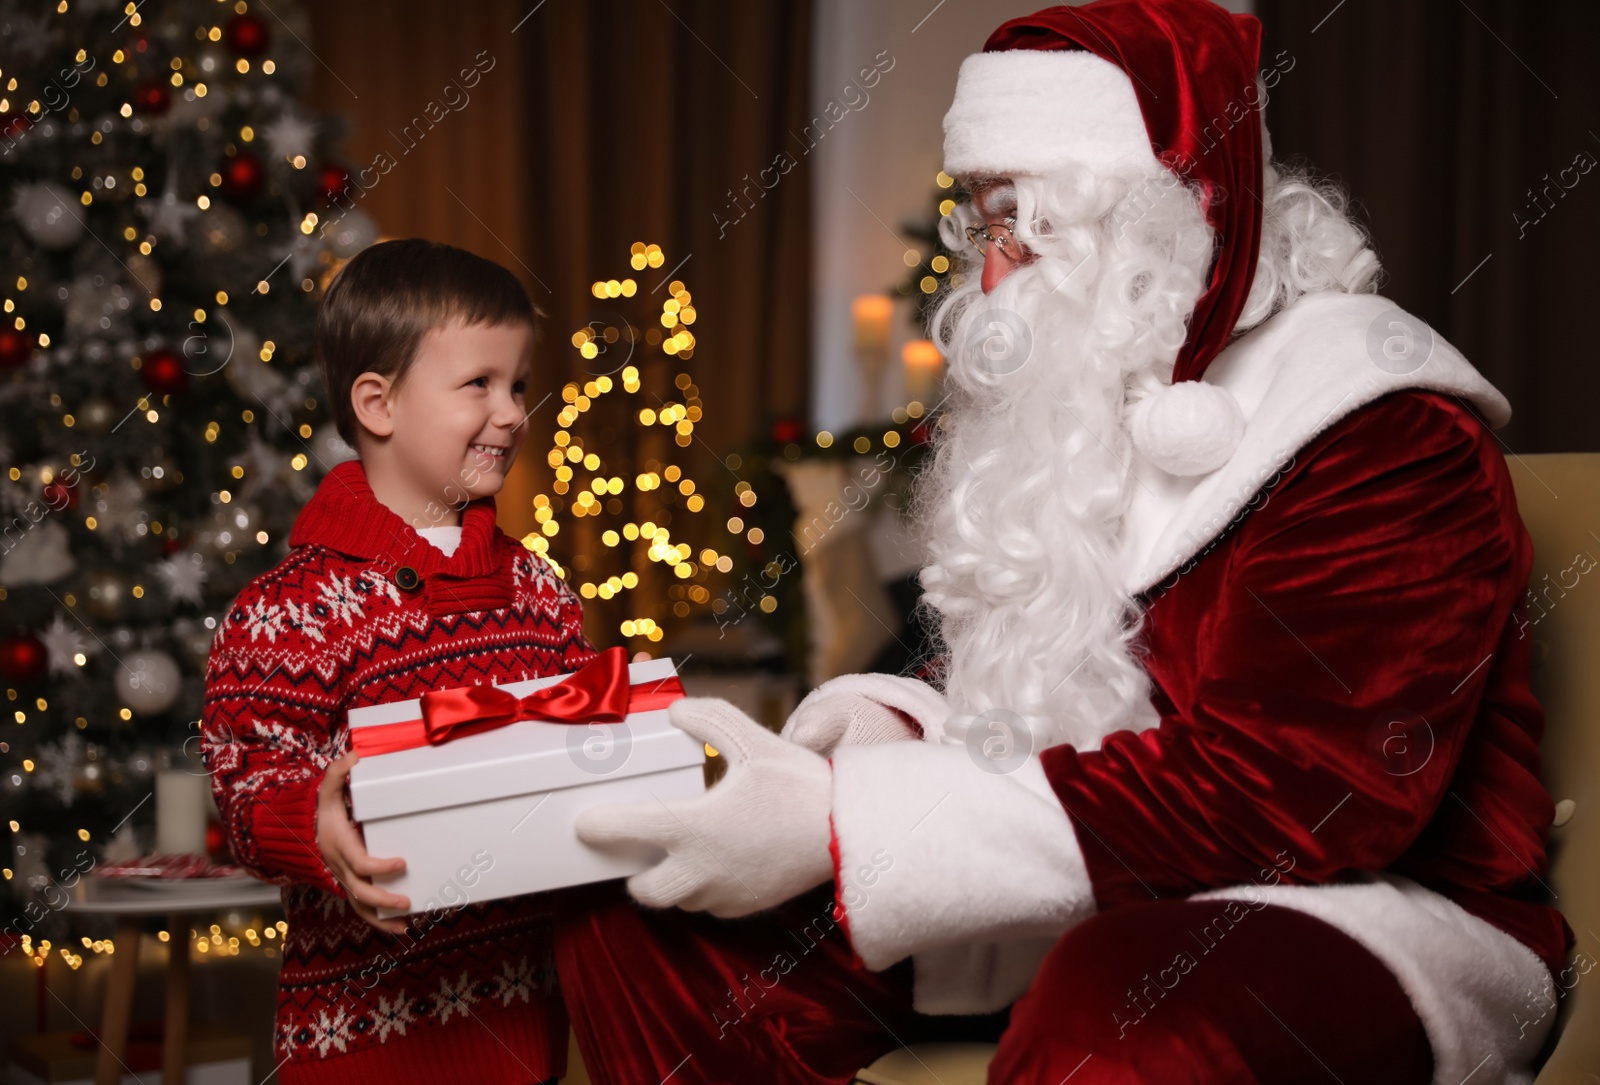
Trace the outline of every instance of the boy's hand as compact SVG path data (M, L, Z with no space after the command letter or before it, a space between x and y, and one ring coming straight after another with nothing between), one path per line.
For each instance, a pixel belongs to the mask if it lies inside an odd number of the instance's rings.
M378 929L395 934L403 934L409 922L400 916L384 920L377 915L376 906L410 909L409 898L384 890L370 881L372 875L397 873L406 867L403 858L378 859L369 856L360 829L349 818L344 799L345 782L360 756L352 751L330 765L320 786L318 795L317 842L325 864L345 890L352 907L361 918Z

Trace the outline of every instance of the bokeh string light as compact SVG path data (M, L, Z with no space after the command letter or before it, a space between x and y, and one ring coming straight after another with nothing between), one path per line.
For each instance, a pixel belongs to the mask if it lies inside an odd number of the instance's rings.
M610 574L576 577L575 588L587 602L616 603L623 612L615 626L623 638L646 644L662 641L670 619L685 619L711 604L715 580L733 569L733 558L724 551L761 529L745 529L738 517L727 518L721 526L734 538L721 549L704 541L689 541L713 530L674 529L670 522L675 514L708 515L711 499L684 466L646 455L599 448L579 431L580 423L608 397L627 396L626 414L638 428L668 432L675 447L689 450L705 411L698 385L687 369L674 374L670 399L646 390L648 367L689 362L698 344L692 328L698 316L692 293L682 279L673 279L656 289L665 291L658 309L635 325L621 308L574 331L569 340L591 378L567 383L546 461L554 474L549 491L532 499L539 528L524 538L524 544L550 561L564 577L575 579L553 556L551 546L566 522L606 516L622 522L599 533L602 551L579 560L611 569ZM624 306L639 295L639 282L627 277L593 282L592 297ZM667 258L659 245L636 242L630 249L630 268L637 272L661 267ZM736 483L731 501L743 509L755 505L756 494L747 482ZM652 564L671 571L665 590L648 574ZM641 299L630 306L636 311L656 303Z

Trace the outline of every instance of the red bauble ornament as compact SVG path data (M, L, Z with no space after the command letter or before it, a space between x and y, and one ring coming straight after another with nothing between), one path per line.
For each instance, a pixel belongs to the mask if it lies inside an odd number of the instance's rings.
M67 486L58 481L54 481L43 487L42 492L43 499L47 506L54 510L59 511L76 508L78 504L77 486Z
M48 664L48 652L43 642L31 634L22 633L9 636L0 641L0 674L12 681L23 683L33 681L45 674Z
M774 423L772 429L772 437L775 442L785 445L799 442L804 434L803 426L799 420L792 418L783 418Z
M169 349L161 348L144 355L140 372L148 388L159 394L180 394L187 389L187 373L180 355Z
M205 839L205 846L208 857L216 861L226 861L228 854L228 849L226 837L219 821L209 820L206 828Z
M31 333L10 326L0 328L0 369L14 369L26 364L32 356L36 340Z
M138 111L147 114L158 115L166 112L170 106L171 99L169 86L165 81L155 80L141 85L135 90L133 104Z
M0 116L0 138L14 139L26 133L32 125L32 120L23 113L15 112L2 112Z
M223 27L223 39L227 47L233 54L243 57L256 57L265 52L270 43L269 31L265 22L253 13L245 12L235 16Z
M327 203L332 204L344 198L351 186L352 182L349 172L341 166L329 163L322 166L319 178L319 193Z
M265 168L260 158L249 151L240 151L225 162L220 172L222 180L220 190L223 196L235 203L248 202L258 194L265 179Z
M183 544L176 535L176 533L169 530L163 538L162 545L162 550L165 555L170 555L182 549Z

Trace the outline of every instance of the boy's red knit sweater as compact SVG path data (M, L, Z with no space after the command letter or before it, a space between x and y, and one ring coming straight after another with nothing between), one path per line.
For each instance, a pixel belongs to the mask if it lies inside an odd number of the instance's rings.
M292 528L286 560L255 579L235 598L215 637L207 671L202 723L204 755L235 859L259 877L282 886L287 927L274 1042L283 1085L471 1081L480 1085L525 1085L565 1073L566 1020L549 957L548 896L519 897L412 915L405 936L382 933L358 917L320 855L316 832L318 787L329 764L350 750L347 710L465 684L512 681L571 672L596 654L583 634L580 601L549 564L497 529L492 497L463 507L461 544L449 557L374 497L360 461L347 461L330 470Z

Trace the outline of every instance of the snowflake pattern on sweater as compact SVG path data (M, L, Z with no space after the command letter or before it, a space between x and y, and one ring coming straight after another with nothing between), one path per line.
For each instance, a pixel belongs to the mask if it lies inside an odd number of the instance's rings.
M351 708L418 696L431 689L569 673L596 654L583 635L580 600L548 563L499 531L489 499L465 507L461 547L447 557L372 497L358 460L331 471L296 522L285 561L250 582L229 607L212 644L202 716L202 751L235 860L257 876L282 887L287 922L274 1034L281 1081L327 1080L314 1071L322 1060L336 1060L345 1081L377 1073L394 1083L395 1054L375 1052L427 1032L463 1046L483 1044L487 1018L520 1067L548 1077L550 1052L564 1050L565 1035L543 1036L563 1019L549 950L550 894L471 903L412 915L405 935L383 934L358 917L316 844L316 794L328 766L351 749L346 715ZM418 574L416 588L402 590L397 572L405 565Z

